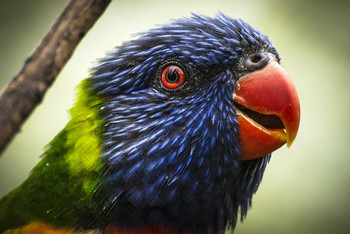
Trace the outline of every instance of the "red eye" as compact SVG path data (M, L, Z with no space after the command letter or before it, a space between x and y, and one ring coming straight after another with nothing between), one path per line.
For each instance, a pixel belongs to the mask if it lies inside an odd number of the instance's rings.
M161 79L162 83L166 88L170 89L174 89L178 88L183 84L185 79L185 75L182 69L178 66L174 65L170 65L170 66L165 67L161 74Z

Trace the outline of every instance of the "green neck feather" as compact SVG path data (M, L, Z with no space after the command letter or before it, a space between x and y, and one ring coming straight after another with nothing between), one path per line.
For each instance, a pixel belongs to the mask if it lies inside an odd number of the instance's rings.
M70 109L71 119L68 123L63 131L65 131L65 138L54 139L51 143L47 153L51 151L60 151L62 148L69 149L65 155L64 159L67 164L69 172L72 176L94 172L98 172L101 168L99 158L101 151L101 141L103 121L99 117L99 111L101 100L95 96L91 95L90 80L85 80L78 86L79 90L77 101L74 106ZM90 186L86 183L87 188Z
M97 186L100 182L100 178L102 163L100 160L103 121L99 117L99 112L101 100L91 93L90 80L86 79L78 86L79 90L77 101L74 106L70 111L71 119L63 130L51 141L43 155L42 159L34 169L28 179L19 187L11 192L0 201L0 233L4 230L17 227L33 221L42 221L54 226L71 227L80 227L89 225L98 210L98 205L93 198Z

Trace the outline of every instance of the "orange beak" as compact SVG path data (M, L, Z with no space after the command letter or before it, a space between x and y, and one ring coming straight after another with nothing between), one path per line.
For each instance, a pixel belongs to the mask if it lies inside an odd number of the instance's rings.
M271 60L263 69L250 73L240 78L236 85L234 93L234 107L238 117L239 128L241 143L241 159L247 160L262 157L282 146L285 142L289 148L297 135L300 119L300 105L296 89L290 77L282 67L275 60Z

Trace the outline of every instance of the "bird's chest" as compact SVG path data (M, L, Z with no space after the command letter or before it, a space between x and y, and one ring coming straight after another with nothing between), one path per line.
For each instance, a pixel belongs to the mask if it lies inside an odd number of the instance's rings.
M172 232L161 232L164 233L183 233L183 230L193 230L201 232L205 232L212 227L216 225L217 220L221 218L230 211L226 209L234 209L230 205L232 202L231 188L234 183L235 175L232 168L228 169L220 162L221 166L213 164L211 160L203 160L201 156L193 156L190 163L175 163L165 162L160 166L156 163L148 162L146 168L153 164L153 169L147 172L138 171L132 170L133 166L129 166L125 165L118 170L112 172L106 177L109 184L105 186L106 190L103 192L105 196L103 208L108 220L112 223L112 227L140 227L143 233L160 233L157 231L153 231L166 227L171 227ZM143 232L143 226L147 228L147 232ZM157 223L156 227L150 226ZM216 159L216 163L220 163Z

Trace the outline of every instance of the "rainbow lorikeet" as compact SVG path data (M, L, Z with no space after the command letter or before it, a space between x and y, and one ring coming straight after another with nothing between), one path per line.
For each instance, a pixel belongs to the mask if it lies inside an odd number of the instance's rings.
M258 188L272 151L286 143L290 145L296 137L300 116L299 100L294 86L289 76L280 65L280 57L268 37L242 20L236 20L220 14L214 18L196 15L177 20L170 24L140 34L138 38L124 44L109 53L92 72L91 77L80 83L77 101L70 111L71 118L67 125L49 144L41 160L24 183L0 200L0 232L11 233L70 233L74 232L95 233L222 233L227 229L234 228L239 215L243 219Z

